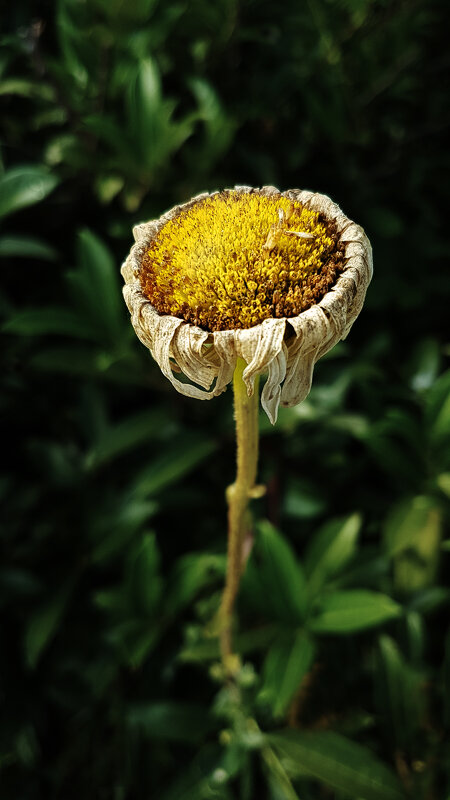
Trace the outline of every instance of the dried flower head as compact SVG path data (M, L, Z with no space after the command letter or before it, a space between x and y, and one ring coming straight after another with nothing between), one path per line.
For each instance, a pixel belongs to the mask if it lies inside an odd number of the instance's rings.
M248 363L243 376L250 396L256 374L268 374L260 401L273 424L280 404L290 407L302 401L310 390L314 363L348 333L360 311L372 273L371 247L363 229L348 219L327 196L294 189L281 193L273 187L236 187L232 190L202 195L165 213L160 219L134 227L136 242L121 270L125 281L124 294L136 334L151 352L164 374L180 393L205 400L220 394L231 380L238 356ZM193 383L181 382L173 372L181 372Z

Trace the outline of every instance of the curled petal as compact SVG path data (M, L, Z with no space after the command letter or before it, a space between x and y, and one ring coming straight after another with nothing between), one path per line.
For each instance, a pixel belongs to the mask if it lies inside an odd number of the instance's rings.
M176 206L156 220L134 227L135 243L121 270L125 282L124 295L135 330L140 340L150 351L166 377L181 394L200 399L210 399L224 391L232 379L238 356L247 362L243 375L249 396L253 393L256 374L268 373L261 397L262 406L273 424L276 420L279 404L291 406L301 402L310 391L314 366L317 360L340 340L346 337L362 306L373 269L371 247L363 229L347 218L338 206L326 196L304 190L293 189L285 192L284 196L322 214L335 224L340 240L345 246L345 267L334 285L317 304L293 318L269 318L250 329L234 329L210 332L170 315L160 315L142 292L139 274L144 254L162 227L179 213L209 195L201 194L182 206ZM234 187L245 195L256 191L271 196L281 194L271 185L258 191L246 186ZM193 383L185 383L175 377L173 368L177 368Z
M134 272L132 263L129 257L122 265L121 270L121 274L124 280L126 285L132 283L136 278Z
M236 331L236 340L246 345L237 352L248 362L243 374L243 379L246 385L249 396L253 393L254 380L257 375L267 371L270 364L280 351L282 347L286 324L285 319L269 319L247 331ZM249 333L253 331L253 336L243 335Z
M287 348L283 341L282 348L269 364L267 380L264 385L261 396L261 403L263 408L272 424L276 423L281 396L281 385L285 379L287 367Z
M170 360L174 349L174 341L181 330L189 325L182 320L169 315L158 317L160 322L155 325L152 336L153 344L151 351L161 370L177 391L186 396L197 399L211 399L215 394L214 390L209 392L204 389L189 383L184 383L175 378ZM193 350L185 353L183 363L192 375L192 364L198 359L195 350L197 342L191 339L190 344ZM196 384L203 380L203 385L207 384L205 378L206 373L203 371L201 376L195 375ZM193 361L187 366L191 355Z
M146 314L148 324L154 323L154 327L152 331L152 354L164 375L169 379L173 386L179 390L182 385L174 376L171 365L170 360L171 347L173 338L176 331L183 322L174 317L168 316L157 320L152 316Z
M235 340L235 330L226 330L213 333L213 344L210 350L205 356L215 362L217 371L216 392L218 394L222 392L227 386L231 382L236 365L237 358Z
M174 360L177 364L182 372L191 380L206 389L210 387L216 375L215 367L207 363L202 352L205 343L209 333L196 326L185 323L176 330L171 343L171 353Z
M137 243L145 242L145 240L148 240L151 235L157 232L158 228L158 221L151 221L146 223L137 225L133 227L133 234L134 238Z
M318 357L319 349L327 344L333 333L329 320L322 309L316 305L294 318L288 320L295 332L295 339L288 341L288 360L287 371L281 394L281 405L286 406L293 406L305 399L310 391L314 365Z
M313 192L306 190L291 189L284 193L288 198L294 202L299 202L304 205L308 205L308 203L314 194Z

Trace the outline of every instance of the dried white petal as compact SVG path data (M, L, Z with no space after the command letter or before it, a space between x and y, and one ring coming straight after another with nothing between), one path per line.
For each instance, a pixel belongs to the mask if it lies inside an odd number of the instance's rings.
M243 378L250 396L253 392L254 382L256 375L266 372L271 362L281 350L284 336L286 323L285 319L266 319L261 324L250 329L242 330L236 330L235 336L237 354L248 363L243 373Z
M286 376L287 364L287 348L283 341L281 349L268 365L268 375L262 390L261 397L261 404L271 423L275 424L277 417L281 396L281 386Z
M200 399L210 399L224 391L232 379L237 357L243 358L247 364L243 376L249 396L253 393L255 377L259 374L268 373L261 395L262 406L273 424L276 420L279 404L291 406L301 402L309 394L315 362L340 340L346 337L361 309L372 274L372 250L363 229L346 217L337 205L326 196L303 190L293 189L283 193L287 197L323 214L335 223L345 250L346 265L335 284L318 303L295 317L286 319L267 319L252 328L209 332L170 315L160 315L143 294L139 281L139 269L144 253L154 238L168 220L208 195L202 193L182 206L176 206L158 220L136 226L133 231L136 242L121 270L125 282L124 295L136 333L143 344L149 349L165 375L181 394ZM258 190L245 186L234 188L244 193L260 191L269 196L281 194L275 187L268 186ZM193 383L184 383L174 376L173 364ZM289 230L289 233L304 238L312 235Z
M171 344L171 355L181 370L190 380L206 389L210 387L216 375L215 368L206 362L203 355L202 350L208 336L208 332L203 330L196 326L185 323L175 331Z
M288 357L287 371L281 394L281 402L283 406L293 406L305 399L309 392L311 387L314 364L318 358L319 348L327 346L333 334L329 320L322 309L316 305L296 317L289 319L288 322L295 331L295 337L287 341Z

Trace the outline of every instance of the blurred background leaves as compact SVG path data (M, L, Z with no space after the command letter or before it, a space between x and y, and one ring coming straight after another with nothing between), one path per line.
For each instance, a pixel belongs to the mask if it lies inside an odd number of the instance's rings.
M449 161L446 149L448 51L442 1L288 0L281 5L255 0L183 1L20 0L3 12L0 45L0 237L4 464L1 471L0 662L0 787L4 799L167 800L332 800L441 799L450 794L450 758L444 733L450 721L449 544L450 457L449 276L443 265L450 252L444 220ZM350 336L318 364L312 393L300 407L282 410L275 429L261 416L261 477L268 495L256 505L255 541L243 582L235 635L243 663L236 692L224 687L210 622L218 606L225 567L226 512L224 490L234 473L233 425L229 393L211 403L195 403L173 392L133 333L120 293L119 266L131 246L131 227L200 192L237 184L308 188L328 193L368 231L374 249L375 275L363 312Z

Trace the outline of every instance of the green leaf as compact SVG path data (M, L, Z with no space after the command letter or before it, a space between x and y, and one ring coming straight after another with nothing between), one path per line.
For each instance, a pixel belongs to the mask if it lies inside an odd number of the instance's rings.
M425 676L407 664L397 645L391 637L384 635L379 638L379 647L378 668L376 672L376 683L378 706L382 719L387 719L386 732L391 741L391 746L395 749L404 749L416 735L424 721L425 701L424 692Z
M28 621L25 631L24 645L26 662L31 669L35 668L42 654L57 632L58 628L66 607L70 592L71 587L66 587L62 591L55 595L47 602L35 610Z
M305 676L311 667L315 653L314 643L305 631L300 630L294 635L279 635L270 647L263 665L262 680L262 686L258 696L259 701L269 703L274 717L283 717L289 705Z
M442 530L442 513L434 498L425 496L418 496L401 502L391 512L384 526L384 540L388 556L394 561L394 577L396 589L402 592L412 592L420 590L433 583L437 571Z
M405 486L416 486L420 475L425 475L426 470L425 455L426 444L423 425L419 423L419 419L400 407L393 407L385 410L381 418L372 424L366 438L366 444L378 462L382 470L390 476L394 486L399 485L401 492L405 492Z
M79 233L78 242L78 255L79 271L71 273L67 276L75 294L75 298L87 314L92 325L96 327L103 339L107 337L109 341L117 344L121 342L121 333L125 321L123 304L119 282L119 273L116 265L109 251L101 240L89 230L85 229Z
M150 500L135 501L130 503L127 496L123 503L119 502L114 508L110 503L107 511L103 508L98 508L99 520L93 518L91 522L91 534L94 541L98 543L91 552L90 559L92 563L99 562L101 563L120 553L125 553L129 542L134 538L137 531L156 513L158 506L154 501Z
M444 722L447 727L450 726L450 631L448 631L445 641L445 651L443 665L443 676L444 698Z
M367 418L361 415L353 414L333 414L327 421L328 425L335 430L347 433L358 439L365 440L370 430L370 424Z
M357 541L362 522L361 516L355 513L342 520L333 520L322 528L314 537L305 557L305 570L308 575L308 590L311 595L315 594L320 587L324 585L331 576L335 575L343 569L356 553Z
M89 25L85 7L81 4L72 0L58 0L56 16L56 32L58 39L58 44L63 57L62 68L64 74L71 77L71 81L65 81L66 91L76 92L81 90L86 92L90 79L93 83L96 78L92 56L95 55L96 42L93 36L88 33L87 26ZM69 99L74 103L74 99L69 95ZM81 102L77 97L77 103Z
M53 87L41 80L32 81L21 78L10 78L0 82L0 96L9 94L34 99L41 99L53 103L55 102L55 91Z
M87 466L94 469L113 460L124 453L138 446L148 446L149 440L153 437L159 437L162 430L166 435L170 430L170 423L164 409L160 408L150 411L145 411L129 417L122 422L113 427L109 427L98 441L87 458Z
M95 347L91 344L87 346L71 344L65 346L47 347L39 349L30 359L30 363L34 369L48 372L89 377L94 377L99 380L105 380L126 385L128 387L134 385L148 387L141 360L132 354L125 354L118 356L113 352Z
M440 344L437 339L428 338L418 342L409 361L408 367L408 371L410 375L410 385L415 391L420 392L430 388L435 380L438 373L441 359L440 352Z
M295 790L289 777L273 749L269 747L266 747L261 750L261 755L265 769L267 783L270 788L269 800L300 800L299 796Z
M158 620L154 621L150 626L148 619L143 619L132 618L119 623L110 629L108 634L108 638L113 645L115 645L122 660L126 665L135 669L139 668L148 655L156 646L161 636L162 630Z
M183 770L175 770L172 778L173 782L164 790L158 793L158 800L234 800L227 786L228 776L222 767L223 755L223 748L211 743L207 743L200 748ZM242 800L248 800L248 798L242 798Z
M50 261L55 261L58 257L57 251L51 246L44 242L36 238L27 236L17 236L9 235L0 238L0 257L10 257L33 258Z
M162 702L131 706L126 715L126 723L132 729L136 729L143 733L145 737L168 741L188 743L194 746L199 744L214 727L214 721L210 716L206 707L193 703Z
M407 638L409 659L414 664L422 664L424 659L426 635L424 619L418 612L411 610L407 612L405 619L405 627Z
M154 458L148 467L142 470L135 481L132 495L139 497L147 496L159 492L178 480L193 469L212 454L216 448L216 444L208 440L202 440L187 436L176 440L171 446L165 446L162 453Z
M159 72L156 64L150 57L140 61L138 69L129 81L126 99L127 140L125 144L129 151L129 159L136 173L137 185L131 187L125 197L127 207L135 209L140 204L145 188L144 181L149 186L153 183L155 172L166 166L172 153L178 150L184 142L192 133L196 115L188 115L181 119L172 119L177 103L163 97Z
M301 519L307 519L312 518L324 513L326 507L326 503L323 492L322 487L316 487L308 481L296 481L289 481L286 491L285 496L284 510L287 515Z
M450 472L445 472L438 475L436 479L436 482L439 488L446 496L446 497L450 498Z
M335 733L327 731L306 732L292 731L284 731L266 736L268 742L282 757L284 766L289 774L296 776L310 776L336 790L359 800L403 800L404 795L398 780L392 771L368 749Z
M435 383L427 393L426 400L426 416L433 438L438 441L443 438L447 438L450 433L450 370L447 370Z
M332 592L323 596L317 616L311 618L308 623L308 627L316 633L346 634L365 630L384 623L400 616L403 608L388 596L377 592L362 590L350 590L346 591Z
M37 165L13 167L0 177L0 218L4 217L21 209L39 202L52 192L58 183L58 177L48 172L46 168Z
M96 194L102 204L106 205L112 202L112 201L122 190L126 181L122 176L112 175L99 175L96 180L95 187Z
M281 534L267 521L262 521L258 526L258 534L248 568L249 574L249 581L258 584L257 590L263 604L273 612L278 619L297 623L301 622L304 616L306 604L305 582L302 569L291 547Z
M160 76L155 63L152 59L148 58L141 62L135 78L129 84L127 98L128 122L133 139L138 146L139 153L143 154L147 151L151 156L158 146L161 118L160 109L162 104Z
M163 581L160 575L160 554L154 534L146 534L134 549L128 559L126 579L127 593L136 614L151 617L156 613L161 599L163 587Z
M436 585L425 589L415 594L409 603L409 608L420 613L425 614L433 612L442 606L450 603L450 589L445 586L440 586Z
M404 746L405 742L402 730L405 721L403 713L403 691L402 686L406 676L404 661L396 644L390 636L380 636L379 643L379 665L376 674L379 703L383 708L383 713L389 717L389 734L394 746Z
M225 556L202 553L189 553L178 559L172 572L167 595L167 608L172 613L176 613L189 604L199 591L223 578L225 571L226 561Z
M52 372L65 374L84 375L95 375L102 370L99 361L101 355L91 347L81 346L72 346L48 348L40 350L32 358L30 362L35 369Z
M379 551L378 547L366 547L360 551L355 559L351 562L350 566L332 580L332 589L350 589L362 587L378 589L382 580L390 575L390 563L388 558L384 555L378 555Z
M199 168L203 171L207 171L215 161L227 151L231 143L236 126L229 113L225 112L214 88L202 78L192 78L189 82L189 87L195 96L198 104L198 116L203 122L205 135L202 144L202 156L199 160Z
M77 314L69 309L54 307L47 307L23 311L16 314L4 324L3 330L7 332L26 336L53 335L73 336L80 338L92 338L93 332Z

